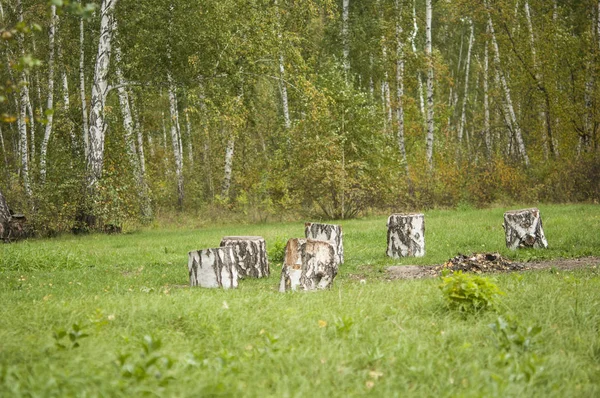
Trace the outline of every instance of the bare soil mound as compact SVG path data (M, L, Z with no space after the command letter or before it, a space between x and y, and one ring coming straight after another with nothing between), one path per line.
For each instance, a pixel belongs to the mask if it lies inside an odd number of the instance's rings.
M468 256L460 254L450 259L445 263L441 265L425 266L408 265L404 266L391 266L386 269L388 279L415 279L436 277L440 275L443 270L482 273L517 272L519 271L549 269L554 268L561 270L570 270L600 266L600 257L588 257L573 259L558 259L524 263L512 262L497 253L475 253Z

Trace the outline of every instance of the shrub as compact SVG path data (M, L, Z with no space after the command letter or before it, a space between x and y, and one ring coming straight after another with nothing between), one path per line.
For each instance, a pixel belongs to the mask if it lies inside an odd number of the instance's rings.
M450 308L458 310L462 312L474 312L484 310L497 310L497 296L504 294L491 280L487 278L469 274L464 274L460 271L447 276L442 276L442 282L439 286Z

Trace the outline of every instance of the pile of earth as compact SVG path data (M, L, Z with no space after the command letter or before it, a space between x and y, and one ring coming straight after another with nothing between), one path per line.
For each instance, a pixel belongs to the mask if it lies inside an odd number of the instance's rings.
M450 259L442 265L435 267L435 269L439 275L445 270L455 272L459 271L466 272L482 273L495 272L500 272L519 271L525 269L524 265L519 263L515 263L503 257L498 253L474 253L470 255L459 254Z
M600 257L595 256L567 259L562 258L524 263L513 262L503 257L498 253L474 253L468 256L460 254L452 258L445 263L440 265L425 266L409 265L393 266L387 267L387 279L415 279L437 277L441 275L443 270L480 273L503 272L509 272L529 270L541 270L545 269L568 270L567 271L585 268L595 268L600 267Z

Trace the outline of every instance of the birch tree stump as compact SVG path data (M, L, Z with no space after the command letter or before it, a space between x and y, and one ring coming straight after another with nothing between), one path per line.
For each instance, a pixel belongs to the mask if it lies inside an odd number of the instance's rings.
M221 238L220 247L232 246L234 250L235 262L239 277L243 278L247 277L258 278L268 277L270 273L265 242L263 238L259 236L229 236Z
M280 284L280 292L300 290L311 291L331 288L335 277L338 271L338 266L335 249L333 245L327 241L295 238L289 240L286 249Z
M512 250L519 248L547 248L548 244L543 231L541 215L537 208L527 209L504 212L504 222L503 226L505 231L506 247Z
M306 239L297 238L293 238L288 240L286 245L279 290L281 293L289 290L296 291L300 285L300 280L302 272L302 250L306 243Z
M334 248L337 265L344 263L343 236L342 229L340 225L314 223L305 223L305 235L306 239L321 240L331 243Z
M238 285L238 274L233 246L207 249L189 252L188 268L191 286L198 286L208 288L225 288L223 289L236 288Z
M387 256L394 258L407 257L412 256L417 257L421 257L425 255L425 243L424 234L425 230L423 214L393 214L388 218L387 225L388 229L387 236Z

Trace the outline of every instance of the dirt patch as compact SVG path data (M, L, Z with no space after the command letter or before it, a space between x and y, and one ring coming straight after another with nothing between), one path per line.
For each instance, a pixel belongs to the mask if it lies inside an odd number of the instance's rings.
M572 270L600 266L600 257L593 256L573 259L557 259L523 263L511 262L501 257L495 262L484 259L491 254L486 254L474 254L470 256L459 255L442 265L424 266L409 265L403 266L391 266L386 269L387 279L416 279L438 277L444 268L451 270L459 270L469 272L483 273L492 272L496 273L501 272L515 272L529 270L555 269L560 270ZM483 261L472 261L470 260L478 256L483 256Z

